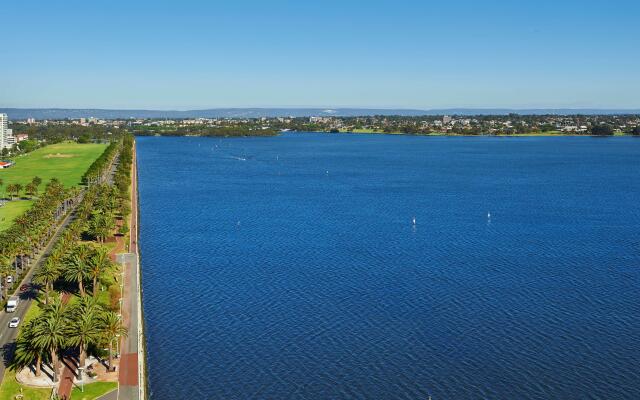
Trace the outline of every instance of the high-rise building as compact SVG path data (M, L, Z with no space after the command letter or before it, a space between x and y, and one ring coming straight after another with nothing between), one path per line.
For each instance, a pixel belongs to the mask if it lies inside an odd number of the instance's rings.
M15 138L13 137L12 130L8 128L8 118L7 114L0 113L0 149L11 148L16 142Z

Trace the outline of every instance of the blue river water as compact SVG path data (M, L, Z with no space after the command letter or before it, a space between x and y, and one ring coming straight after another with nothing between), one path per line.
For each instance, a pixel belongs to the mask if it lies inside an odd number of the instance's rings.
M559 137L555 138L441 137L289 133L269 138L138 137L137 141L141 214L140 235L149 380L151 399L426 399L430 394L433 399L640 399L640 138Z

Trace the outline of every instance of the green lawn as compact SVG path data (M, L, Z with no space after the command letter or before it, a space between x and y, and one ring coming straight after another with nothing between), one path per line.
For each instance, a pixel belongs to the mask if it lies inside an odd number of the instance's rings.
M3 181L2 193L8 184L19 183L24 186L32 180L34 176L39 176L44 181L39 190L42 190L47 181L55 177L68 187L80 184L81 178L88 168L102 153L106 149L107 144L80 144L73 142L64 142L43 147L25 155L14 158L15 165L5 169L0 169L0 177Z
M0 207L0 232L1 232L10 227L13 221L23 213L29 208L30 208L33 202L30 200L22 200L18 201L11 201Z
M93 400L118 388L116 382L95 382L84 386L84 391L81 391L79 387L74 387L74 388L71 394L71 400Z
M4 377L0 386L0 400L15 400L17 394L22 394L24 400L46 400L50 399L51 389L32 388L20 385L15 378L15 373L7 368Z

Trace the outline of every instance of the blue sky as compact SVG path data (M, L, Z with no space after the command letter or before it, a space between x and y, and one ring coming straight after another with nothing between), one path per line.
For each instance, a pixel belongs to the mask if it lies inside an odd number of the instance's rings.
M403 1L193 1L20 1L3 1L0 26L3 51L0 66L0 107L69 107L179 109L257 106L289 106L417 108L463 107L573 107L640 108L640 1Z

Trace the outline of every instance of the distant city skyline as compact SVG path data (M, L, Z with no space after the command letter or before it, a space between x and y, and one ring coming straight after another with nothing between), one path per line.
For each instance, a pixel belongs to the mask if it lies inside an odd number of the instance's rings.
M640 80L638 76L640 32L635 28L640 3L620 0L614 4L591 1L542 1L522 3L482 4L468 0L443 3L411 1L324 2L244 1L217 3L189 0L171 5L147 1L131 3L118 0L103 4L81 2L45 3L30 0L4 4L0 34L4 38L3 61L0 65L0 108L74 108L184 110L237 107L438 109L447 108L575 108L640 109Z

